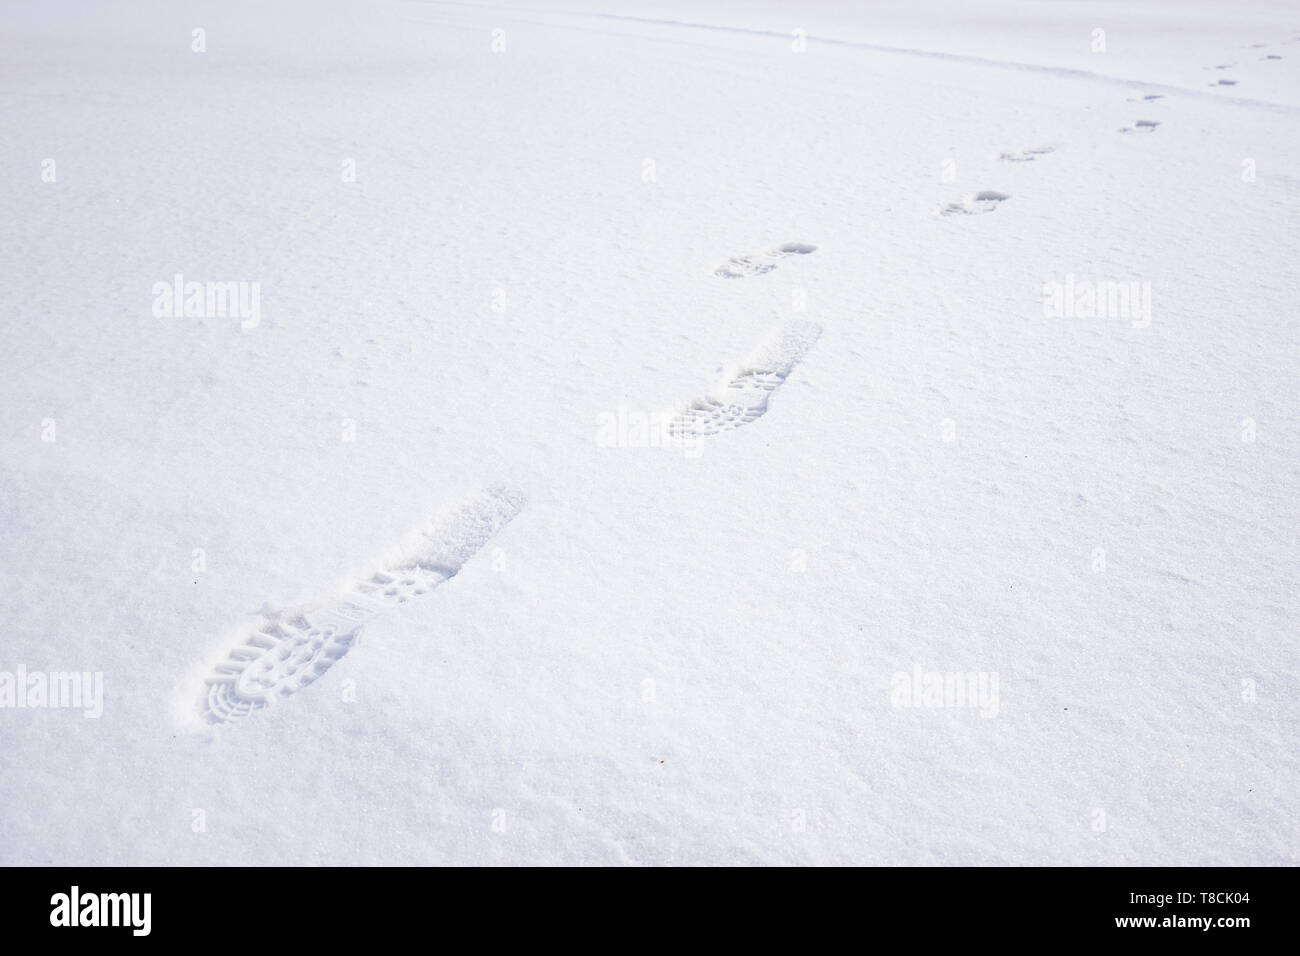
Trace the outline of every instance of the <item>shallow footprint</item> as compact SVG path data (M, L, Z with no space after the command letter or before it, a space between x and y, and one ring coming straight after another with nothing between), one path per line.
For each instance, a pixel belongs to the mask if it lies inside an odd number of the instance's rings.
M1001 203L1010 198L1010 195L992 190L984 190L973 194L960 202L949 204L940 210L940 214L945 216L987 213L996 210Z
M1133 127L1126 127L1119 130L1122 133L1131 133L1136 132L1151 133L1161 124L1157 121L1145 120L1136 120Z
M1054 152L1055 147L1049 146L1043 146L1026 149L1019 152L1002 152L999 158L1003 161L1008 162L1023 162L1032 161L1041 156Z
M805 255L816 251L817 246L808 243L788 242L780 245L764 253L735 257L715 269L713 275L728 279L745 278L763 274L775 270L778 261L792 255Z

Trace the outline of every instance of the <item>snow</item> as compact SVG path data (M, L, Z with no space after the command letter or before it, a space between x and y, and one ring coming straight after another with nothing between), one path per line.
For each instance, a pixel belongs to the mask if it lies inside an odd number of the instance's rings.
M900 5L656 2L135 3L96 8L48 0L8 4L0 44L5 283L0 288L0 509L4 671L102 673L104 708L0 708L0 862L7 864L1296 864L1298 326L1294 323L1300 24L1290 3L930 1ZM445 547L457 556L434 590L379 613L310 685L231 721L204 720L205 682L265 615L333 605L359 583ZM155 315L156 285L257 282L257 322L237 314ZM522 507L478 537L420 538L492 488ZM732 427L681 430L715 405ZM1050 289L1072 290L1070 310L1049 308ZM1122 286L1125 310L1095 314ZM926 703L927 674L949 690Z

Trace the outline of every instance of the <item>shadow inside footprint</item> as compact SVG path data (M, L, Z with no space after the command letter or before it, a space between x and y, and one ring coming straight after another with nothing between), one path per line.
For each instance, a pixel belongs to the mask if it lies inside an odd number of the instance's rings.
M1011 195L992 190L983 190L972 195L960 202L949 204L940 211L941 215L947 216L958 215L967 215L992 212L1003 202L1010 198Z
M791 255L805 255L817 251L817 246L809 243L790 242L779 245L765 253L734 257L716 268L713 272L715 276L731 279L744 278L764 274L776 269L776 261Z
M1157 121L1145 120L1137 120L1132 127L1126 127L1119 130L1119 132L1124 133L1142 132L1149 133L1154 131L1161 124Z

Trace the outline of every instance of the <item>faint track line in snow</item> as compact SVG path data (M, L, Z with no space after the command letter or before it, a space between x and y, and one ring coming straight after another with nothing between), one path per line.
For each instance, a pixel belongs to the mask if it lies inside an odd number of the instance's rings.
M1197 90L1112 76L1087 70L989 58L980 56L884 45L822 36L809 35L804 38L809 42L896 55L934 59L1010 70L1034 72L1070 78L1094 80L1112 84L1178 93L1191 98L1203 98L1300 115L1300 107L1246 98L1229 98L1213 96ZM789 40L789 34L779 31L605 13L588 13L571 10L553 12L680 28L706 30Z
M791 372L818 340L822 332L822 326L811 322L792 322L781 328L751 355L730 381L694 402L670 421L669 430L673 436L690 440L710 437L751 423L766 413L771 396L785 381Z
M206 721L224 723L243 718L303 689L321 676L354 646L363 626L379 615L424 595L457 574L466 562L519 513L525 504L522 493L503 487L491 487L458 509L413 535L406 556L355 585L338 599L312 607L287 611L265 608L262 621L207 676L199 707Z
M974 55L893 46L810 34L803 38L808 42L879 53L929 59L1009 70L1031 72L1069 78L1090 80L1128 88L1175 93L1186 98L1208 100L1300 116L1300 107L1243 97L1229 97L1189 88L1118 77L1083 69L1002 60ZM760 37L788 42L791 36L783 31L695 22L666 18L646 17L562 8L535 8L524 12L532 14L553 15L609 20L616 22ZM455 0L424 0L420 5L464 7L518 14L518 8L501 5L487 6ZM516 21L561 28L569 26L561 22L544 22L513 16ZM627 36L639 39L656 39L628 32Z

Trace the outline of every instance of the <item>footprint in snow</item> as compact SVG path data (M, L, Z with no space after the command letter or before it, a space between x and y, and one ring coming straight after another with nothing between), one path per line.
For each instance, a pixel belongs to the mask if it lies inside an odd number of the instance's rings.
M1161 124L1157 121L1147 120L1136 120L1133 127L1126 127L1119 130L1122 133L1133 133L1135 132L1148 133L1154 132L1156 128Z
M1008 162L1023 162L1032 161L1039 157L1054 152L1055 147L1049 146L1041 146L1027 149L1017 152L1003 152L999 157L1001 161Z
M398 561L360 582L340 597L308 608L284 611L267 606L262 611L263 619L242 637L206 679L199 710L207 721L215 724L236 721L295 693L317 680L355 645L363 627L375 617L422 596L456 575L467 561L520 512L525 501L520 493L500 486L487 489L460 509L415 535L408 559Z
M792 255L805 255L816 251L817 246L807 243L789 242L778 246L764 253L735 257L714 269L714 276L731 279L744 278L763 274L775 270L778 261Z
M669 431L674 437L689 441L712 437L722 432L736 429L754 421L766 413L770 399L820 337L822 326L809 322L792 322L781 328L749 358L729 381L715 388L675 416L669 423Z
M973 194L960 202L951 203L940 210L940 214L946 216L988 213L996 210L1001 203L1010 198L1009 194L999 192L991 190L985 190Z

